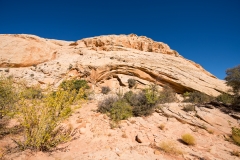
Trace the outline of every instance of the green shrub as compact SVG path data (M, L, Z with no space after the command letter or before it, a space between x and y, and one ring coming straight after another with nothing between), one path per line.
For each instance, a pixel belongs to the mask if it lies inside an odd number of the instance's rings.
M13 79L11 77L7 78L2 76L0 78L0 119L6 115L13 111L15 104L15 103L18 99L18 95L16 89L13 84Z
M111 91L109 87L107 86L103 86L101 89L101 93L106 94L107 94Z
M130 117L132 117L132 107L126 102L122 100L117 100L119 101L114 102L110 111L110 117L113 121L118 122L121 120L124 120Z
M163 104L164 103L168 103L175 102L177 101L176 94L172 88L167 85L163 87L163 91L160 92L159 100L158 101Z
M186 105L185 105L183 109L183 110L187 112L194 111L195 111L195 106L190 104Z
M234 101L234 97L226 93L223 93L217 97L216 100L219 102L221 102L225 104L232 104Z
M136 93L134 93L131 91L127 92L126 92L123 97L131 106L140 106L147 103L147 100L144 92L143 91Z
M159 96L158 98L159 92L158 94L157 86L155 85L151 85L150 87L144 90L145 95L147 102L147 104L152 105L153 105L157 104L158 100Z
M60 90L57 91L52 93L51 93L44 99L45 104L48 108L52 108L54 111L57 117L61 115L65 117L65 114L62 113L63 112L65 113L65 110L69 110L70 105L72 104L75 98L74 96L74 92L72 95L71 92Z
M237 145L240 145L240 128L233 127L232 130L232 137L234 141Z
M153 113L155 108L156 102L157 104L157 97L153 96L151 92L151 90L146 90L136 93L134 93L131 91L125 93L123 98L132 106L133 110L133 115L136 116L147 116ZM156 99L152 99L152 98L156 98Z
M76 99L76 90L62 90L60 89L56 91L49 93L41 99L26 99L23 95L18 103L18 110L21 123L24 129L24 137L25 137L24 141L15 141L22 150L27 149L40 150L44 151L56 146L58 144L67 140L69 137L70 131L64 131L58 127L61 121L68 117L72 112L71 105Z
M145 104L145 105L138 106L134 106L133 108L133 112L134 116L146 116L150 115L154 112L155 106L151 105L149 105Z
M87 89L89 89L89 87L87 83L87 81L83 80L65 80L67 81L63 81L60 85L60 89L61 88L66 91L71 92L72 92L72 93L76 99L87 99L88 95Z
M78 92L80 88L87 89L89 89L89 87L86 80L65 80L67 81L63 81L60 85L60 87L64 89L65 90L71 90L69 91L76 90Z
M128 79L128 83L130 88L134 87L136 84L136 80L134 79Z
M182 141L188 145L194 145L195 143L195 138L190 134L186 134L182 135Z
M207 103L214 99L214 98L203 93L196 91L192 92L189 94L189 95L188 99L183 100L186 102L196 103L200 104Z
M185 92L183 95L184 99L185 98L190 96L190 92Z
M21 97L18 103L18 111L21 123L23 127L24 131L24 135L25 139L22 141L15 141L22 150L27 149L40 150L44 151L56 146L58 144L67 140L68 140L70 134L70 130L63 130L59 125L61 121L68 117L72 112L71 105L76 101L85 97L85 85L81 85L81 87L67 87L63 89L61 87L56 91L48 93L39 99L34 97L31 91L27 92L26 91L22 92ZM67 80L63 85L72 86ZM31 94L25 94L29 92Z
M57 127L62 119L59 115L59 111L57 107L49 105L50 106L46 105L39 100L31 100L31 102L29 105L29 101L22 99L20 103L19 102L20 105L19 110L21 114L21 125L23 126L24 130L24 137L25 137L24 141L15 141L22 150L28 149L46 151L60 143L66 141L69 136L69 134L65 132L66 133L61 133L60 128L57 128Z
M110 112L110 111L113 106L114 102L118 101L118 99L119 98L115 97L111 96L113 97L108 97L104 99L104 100L100 102L98 106L98 110L97 111L101 113L106 113Z
M159 92L156 85L151 85L150 87L139 92L135 93L131 91L127 92L122 96L119 96L118 99L111 97L106 99L99 103L98 110L99 112L104 113L110 112L111 109L116 101L120 101L125 103L123 104L128 104L132 109L132 114L135 116L147 116L153 113L156 106L159 102ZM162 94L164 93L165 94L166 92L166 97L160 102L171 102L176 99L175 94L171 89L166 87L163 91Z

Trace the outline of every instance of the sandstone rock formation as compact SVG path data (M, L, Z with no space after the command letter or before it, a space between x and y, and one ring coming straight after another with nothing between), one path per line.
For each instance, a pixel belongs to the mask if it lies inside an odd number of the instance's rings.
M210 95L217 96L220 92L224 92L228 89L223 81L218 79L210 73L205 70L199 65L182 57L175 51L171 49L168 45L161 42L156 42L147 37L132 34L128 35L116 35L102 36L84 39L74 42L70 42L46 39L31 35L0 35L0 67L0 71L8 75L12 75L17 79L24 79L33 84L44 84L49 83L56 86L65 78L70 77L78 77L87 79L91 84L93 89L97 90L102 86L110 86L115 93L120 89L127 90L128 86L127 79L132 78L137 79L137 84L136 88L142 88L151 83L155 83L161 86L169 85L179 93L196 90ZM3 72L9 67L9 71Z
M33 65L45 62L46 61L52 60L56 58L56 49L64 43L67 43L65 42L57 41L53 41L37 37L38 36L28 35L1 35L0 38L0 67L24 67Z

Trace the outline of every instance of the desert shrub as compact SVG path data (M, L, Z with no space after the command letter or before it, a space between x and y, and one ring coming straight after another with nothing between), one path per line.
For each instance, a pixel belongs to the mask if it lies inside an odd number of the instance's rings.
M145 95L147 102L147 104L152 105L153 105L157 104L158 100L159 97L158 96L159 94L158 93L157 86L155 85L151 85L150 87L144 90Z
M173 154L177 155L182 154L182 151L179 149L177 147L175 143L171 141L164 141L160 143L159 148L163 151L169 154Z
M133 110L133 115L136 116L147 116L154 112L155 105L157 102L157 96L153 95L154 94L150 91L152 90L146 90L136 93L134 93L131 91L125 93L123 98L132 106Z
M80 98L86 99L88 96L88 92L85 90L89 89L89 87L87 83L87 81L83 80L65 80L67 81L63 81L60 85L60 89L61 88L66 91L71 92L72 92L73 95L74 93L75 98L82 99Z
M134 87L136 84L136 80L134 79L128 79L128 84L130 88Z
M46 151L60 143L66 141L69 136L69 133L61 133L61 129L56 127L59 125L61 119L63 119L58 115L59 111L57 107L49 105L46 105L39 100L33 99L35 100L31 100L31 102L29 105L29 101L22 99L20 103L19 111L21 112L21 125L23 126L24 130L24 135L25 139L23 141L19 141L15 140L15 141L22 150L28 149Z
M177 101L176 94L172 88L167 85L163 87L163 91L160 92L159 101L158 99L159 103L168 103L175 102Z
M89 87L86 80L65 80L67 81L63 81L60 85L60 87L64 89L65 90L71 90L69 91L76 90L78 92L80 88L87 89L89 89Z
M69 137L70 131L64 131L58 127L61 121L68 117L72 112L71 105L76 99L76 90L63 90L59 89L59 90L47 94L41 99L26 99L22 96L18 103L18 109L20 120L24 130L24 135L25 139L23 141L19 141L15 140L15 141L22 150L26 149L39 150L46 151L60 143L66 141Z
M132 108L128 103L123 100L119 100L115 102L114 102L110 111L110 117L113 121L118 122L121 120L127 119L128 118L132 116Z
M187 92L183 93L183 97L185 98L190 96L190 92L185 91Z
M213 97L207 95L203 93L197 91L193 91L195 92L191 92L189 95L189 98L184 100L186 101L185 102L197 103L201 104L209 102L214 99L213 98Z
M107 94L111 91L109 87L107 86L103 86L101 89L101 93L106 94Z
M45 105L49 108L52 108L56 116L61 117L66 117L71 113L71 109L70 105L74 102L75 98L75 91L70 91L58 90L58 91L50 93L49 96L48 94L44 100Z
M154 112L155 106L151 105L149 105L145 104L145 105L138 106L134 106L133 108L133 112L134 116L146 116L150 115Z
M143 91L136 93L134 93L131 91L127 92L126 92L123 97L131 106L139 106L145 104L146 104L147 100L144 92L141 92Z
M240 128L233 127L232 130L232 138L237 145L240 145Z
M104 100L99 103L98 107L97 111L98 109L98 112L102 113L106 113L110 112L110 111L113 106L114 102L115 102L119 99L116 97L111 96L113 97L108 97L104 99Z
M110 112L111 108L112 108L114 103L118 100L125 104L128 104L132 109L132 114L135 116L147 116L153 113L156 106L159 102L159 92L156 85L151 85L150 87L139 92L135 93L131 91L125 93L123 96L119 94L118 99L111 97L106 99L99 103L98 110L99 112L104 113ZM169 89L168 90L168 91L164 90L165 93L166 91L166 99L164 99L165 102L169 102L173 100L175 96L175 93Z
M195 138L190 134L186 134L182 135L182 141L188 145L194 145L195 143Z
M37 99L35 98L40 99L44 96L43 95L42 91L40 87L41 86L34 86L30 87L27 87L23 88L20 94L22 94L20 95L27 99Z
M18 95L16 91L16 88L14 87L13 80L11 77L6 78L6 77L1 76L0 79L0 119L4 116L9 113L14 109L15 103L18 99Z
M232 104L234 101L234 97L233 96L226 93L224 93L220 94L219 96L217 96L216 100L219 102L221 102L225 104Z
M186 105L185 105L183 109L183 110L187 112L194 111L195 111L195 106L190 104Z

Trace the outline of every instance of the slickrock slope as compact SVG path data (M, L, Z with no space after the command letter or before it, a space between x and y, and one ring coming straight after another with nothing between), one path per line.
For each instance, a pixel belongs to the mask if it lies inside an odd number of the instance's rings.
M1 35L0 38L0 67L23 67L30 66L36 64L43 63L43 62L55 59L56 55L55 50L60 46L69 42L53 41L49 40L37 37L38 36L28 35Z
M51 84L57 86L65 77L79 77L87 79L92 85L92 89L98 89L102 86L109 86L115 91L128 88L127 80L134 77L138 83L137 88L141 88L151 83L155 83L163 86L167 84L174 88L179 93L183 93L187 91L197 90L205 93L209 95L217 96L221 92L225 92L227 88L223 81L218 79L214 76L205 70L199 65L182 57L175 51L171 49L168 45L161 42L156 42L147 37L131 34L129 35L116 35L102 36L84 39L74 42L70 42L46 39L30 35L0 35L0 67L0 71L8 75L12 75L17 79L25 79L32 84Z

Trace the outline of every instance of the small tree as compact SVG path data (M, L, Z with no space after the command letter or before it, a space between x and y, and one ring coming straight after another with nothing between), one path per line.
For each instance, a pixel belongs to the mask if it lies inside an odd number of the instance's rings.
M240 103L240 93L239 95L240 89L240 65L239 65L235 67L227 70L226 72L227 76L225 78L226 82L227 80L227 85L232 87L234 95L234 104L235 104L239 105Z
M227 85L232 87L234 94L238 96L239 95L240 87L240 65L237 66L233 68L229 69L226 70L227 77L226 75L225 80L227 81Z

